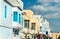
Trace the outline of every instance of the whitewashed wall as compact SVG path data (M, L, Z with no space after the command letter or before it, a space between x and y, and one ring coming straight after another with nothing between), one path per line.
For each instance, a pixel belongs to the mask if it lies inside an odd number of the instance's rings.
M22 1L20 3L22 11L23 9L23 5L24 5Z
M23 10L23 4L22 0L18 0L19 4L21 9Z
M0 39L13 39L12 29L4 28L5 27L0 27Z
M0 35L0 39L12 39L13 38L12 29L5 28L8 27L12 27L12 18L11 20L12 16L11 15L12 11L12 7L8 4L2 0L0 0L0 25L5 26L6 27L2 27L0 26ZM4 8L5 4L7 7L7 17L5 19L4 14Z
M12 21L12 7L8 4L2 0L1 3L1 11L0 9L1 13L0 12L1 16L0 14L1 18L1 21L0 22L3 24L0 24L1 25L2 25L6 26L11 27ZM7 17L5 19L4 14L4 7L7 6Z
M1 0L0 1L0 22L1 20ZM0 23L1 25L1 21Z
M13 7L12 10L12 12L17 11L18 13L18 22L13 21L13 17L12 18L12 26L21 27L23 27L23 25L19 23L19 15L20 13L22 18L23 17L22 12L23 11L20 11L17 7ZM20 19L21 21L22 23L22 19ZM13 16L13 12L12 15Z
M0 22L1 20L1 0L0 1ZM1 21L0 23L1 25Z
M5 1L2 0L0 0L0 25L5 26L5 27L2 27L0 26L0 39L14 39L13 32L12 32L12 29L6 28L6 27L13 27L13 26L16 26L16 25L21 27L23 25L20 25L19 23L13 22L13 19L12 18L13 18L13 9L12 9L13 7L10 6L9 4L7 4ZM7 17L6 18L4 17L4 6L6 5L7 6ZM21 5L20 8L22 8L23 9L23 2L22 1L20 3ZM22 35L16 36L16 39L20 39L20 37ZM17 9L14 9L17 10L19 13L23 13ZM20 34L23 34L23 33L19 32ZM13 22L13 23L12 22Z
M23 17L22 13L23 12L18 9L18 13L22 15L20 16ZM25 25L23 24L24 25L20 24L19 27L23 27ZM22 23L23 20L21 18L21 23Z
M46 19L44 19L42 15L35 15L36 18L37 16L40 20L40 26L43 28L41 29L43 34L46 34L46 30L47 31L49 27L49 23ZM45 20L45 23L44 21Z
M15 27L19 27L20 25L19 26L19 21L15 22L14 20L13 22L13 12L16 11L17 11L19 15L18 8L17 7L13 7L12 10L12 26ZM18 20L19 20L19 19L18 18Z

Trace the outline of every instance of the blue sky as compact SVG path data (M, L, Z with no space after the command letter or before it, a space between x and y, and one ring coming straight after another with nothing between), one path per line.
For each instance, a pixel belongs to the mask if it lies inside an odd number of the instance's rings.
M30 9L35 12L34 13L34 14L38 14L42 15L49 21L51 30L54 32L59 32L60 30L60 0L22 0L24 3L24 9Z

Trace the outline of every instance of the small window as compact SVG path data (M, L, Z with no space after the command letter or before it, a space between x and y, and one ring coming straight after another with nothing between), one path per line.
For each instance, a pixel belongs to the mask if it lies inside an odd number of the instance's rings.
M18 19L18 12L14 11L13 14L13 21L16 21L17 23Z
M29 28L29 22L31 21L27 20L24 20L24 26L25 28Z
M23 22L24 20L22 16L22 18L22 24L23 26Z
M7 15L7 6L5 6L4 9L4 16L6 19Z
M17 35L19 35L19 29L13 28L13 33Z
M19 23L21 23L21 14L19 14Z
M31 29L34 30L35 30L36 24L37 23L31 23Z

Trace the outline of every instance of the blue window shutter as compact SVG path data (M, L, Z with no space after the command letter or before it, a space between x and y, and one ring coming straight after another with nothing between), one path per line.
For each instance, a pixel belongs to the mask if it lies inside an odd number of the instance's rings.
M23 24L23 16L22 18L22 26Z
M19 14L19 23L21 23L21 14Z
M4 16L6 19L7 15L7 6L5 6L4 9Z
M18 20L18 12L14 11L13 20L13 21L17 22Z
M21 13L21 25L23 25L23 18Z

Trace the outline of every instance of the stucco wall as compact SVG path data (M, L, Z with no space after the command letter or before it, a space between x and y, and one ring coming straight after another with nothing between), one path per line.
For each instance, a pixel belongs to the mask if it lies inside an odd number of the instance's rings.
M2 12L0 14L1 18L0 22L1 24L0 25L2 25L6 26L11 27L12 21L12 7L8 4L2 0L1 3L1 8L0 12ZM4 10L5 6L7 6L7 8L6 12L7 10L6 14L6 18L5 18L4 14L5 16L5 10L4 12L5 8Z

